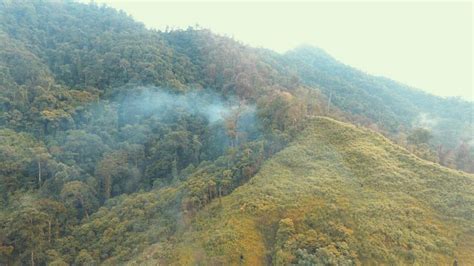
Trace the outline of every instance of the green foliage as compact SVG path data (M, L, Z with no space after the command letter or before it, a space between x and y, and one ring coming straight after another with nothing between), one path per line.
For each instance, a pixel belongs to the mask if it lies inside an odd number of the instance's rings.
M86 184L80 181L72 181L65 184L61 190L60 197L69 211L73 212L69 217L76 217L80 219L84 218L88 218L90 213L94 212L98 208L98 203L95 191L90 187Z
M75 259L74 263L77 265L96 265L96 263L95 261L89 253L85 250L81 250L78 255Z
M13 198L9 207L1 210L0 215L0 226L2 238L2 251L3 249L1 260L8 262L17 261L26 264L36 263L40 264L45 262L49 259L46 255L47 251L55 245L56 239L60 238L66 229L67 219L67 212L65 206L61 203L52 200L35 198L30 195L24 195L18 194Z
M432 136L428 129L418 128L414 130L413 130L407 139L409 144L419 145L424 144L428 144Z

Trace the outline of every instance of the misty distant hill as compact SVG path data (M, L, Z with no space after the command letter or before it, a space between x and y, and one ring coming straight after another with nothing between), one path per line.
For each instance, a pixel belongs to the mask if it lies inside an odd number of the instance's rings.
M332 95L331 102L336 106L355 115L367 117L387 130L395 132L403 128L426 126L422 121L422 117L428 117L435 122L430 125L438 143L445 143L450 146L456 146L459 139L468 137L473 133L472 123L474 115L473 103L456 98L441 98L383 77L379 77L370 75L339 62L320 49L315 47L303 46L286 53L285 57L293 62L302 81L310 86L316 86L327 96Z

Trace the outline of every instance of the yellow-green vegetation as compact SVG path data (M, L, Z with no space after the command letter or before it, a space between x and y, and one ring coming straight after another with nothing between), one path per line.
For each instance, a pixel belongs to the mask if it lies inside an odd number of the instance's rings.
M461 266L472 262L474 229L474 176L442 167L436 164L420 159L376 133L327 118L319 117L313 119L295 141L264 164L256 176L227 196L215 200L201 211L186 225L183 233L178 234L172 242L173 248L167 249L168 259L161 256L165 244L161 243L153 245L134 261L134 264L163 262L177 264L239 264L254 265L269 264L286 265L290 264L311 265L315 264L366 265L391 264L450 265L457 261Z

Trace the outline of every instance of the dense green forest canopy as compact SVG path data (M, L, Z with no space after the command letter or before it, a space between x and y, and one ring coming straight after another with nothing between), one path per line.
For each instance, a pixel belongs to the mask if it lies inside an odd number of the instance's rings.
M171 249L172 242L164 242L183 230L199 212L248 182L260 169L264 163L295 140L315 116L326 116L366 127L383 134L419 157L462 171L474 172L473 127L473 103L436 97L387 79L368 75L338 62L315 47L301 47L285 54L249 47L229 38L204 29L189 29L163 32L147 29L123 12L102 5L65 2L0 0L0 240L0 264L64 264L89 265L107 261L111 264L123 263L152 244L161 243L163 250ZM310 259L314 254L302 254Z

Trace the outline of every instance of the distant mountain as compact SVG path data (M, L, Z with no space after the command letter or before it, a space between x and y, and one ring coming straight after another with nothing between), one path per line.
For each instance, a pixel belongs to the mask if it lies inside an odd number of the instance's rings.
M426 126L420 120L427 118L435 122L430 125L438 143L444 143L451 147L457 145L459 140L471 136L473 131L472 124L474 116L473 104L456 98L443 98L431 95L420 90L412 88L389 79L370 75L339 62L320 49L307 46L303 46L286 53L285 57L292 62L304 83L319 88L327 96L331 95L331 101L335 106L352 114L369 118L389 131L396 132L403 128L408 128L420 126Z

